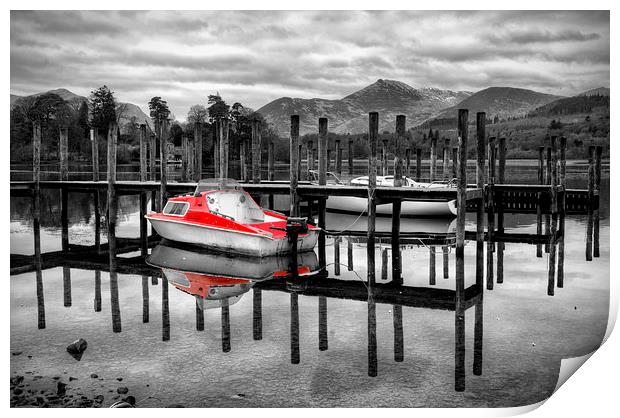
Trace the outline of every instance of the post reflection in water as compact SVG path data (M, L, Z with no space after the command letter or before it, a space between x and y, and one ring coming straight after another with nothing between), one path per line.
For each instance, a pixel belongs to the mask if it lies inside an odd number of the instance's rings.
M441 236L436 232L424 238L399 237L400 245L396 250L410 260L412 255L408 251L413 244L424 254L429 251L429 285L414 287L410 284L414 278L404 275L399 267L389 282L375 282L374 258L385 253L388 248L394 251L389 239L380 238L382 247L375 251L374 239L366 242L373 252L368 252L368 280L352 280L353 276L341 270L342 277L328 277L330 272L335 276L336 264L331 272L321 268L314 252L299 253L296 259L284 257L252 259L210 253L164 241L153 249L147 264L158 268L150 273L140 269L142 292L142 316L144 324L150 321L149 283L157 276L161 276L162 306L162 341L171 340L169 294L169 282L178 290L193 296L191 309L195 309L195 329L202 332L205 327L205 309L220 309L222 352L232 352L231 335L231 317L235 312L234 304L252 288L252 324L253 340L263 340L263 295L276 291L289 292L290 326L290 364L299 364L301 359L300 295L317 298L318 314L318 347L320 351L328 350L328 334L327 313L328 297L364 301L367 305L367 375L373 377L378 376L378 332L377 303L391 306L393 334L393 360L405 364L404 323L407 308L454 310L454 389L459 392L466 389L466 335L465 316L468 309L474 307L473 346L473 376L481 376L483 368L483 293L484 289L483 240L476 243L476 284L466 288L463 279L454 281L454 290L435 285L434 259L441 247L445 275L451 249L454 245L454 232L448 232ZM563 287L564 238L565 216L561 211L556 221L552 216L551 230L557 239L550 240L550 255L557 249L557 264L549 262L548 280L557 279L557 287ZM121 332L121 323L117 270L125 272L123 257L109 263L113 332ZM45 328L45 311L39 254L37 273L37 301L39 312L39 328ZM95 269L95 311L101 311L101 269ZM495 239L497 246L496 271L503 268L499 233ZM348 249L361 237L343 236L337 241L346 240ZM462 268L464 251L457 248L457 272ZM70 282L63 280L64 290L70 289ZM549 293L553 294L554 283L550 282ZM68 271L72 266L68 264L62 267ZM535 242L543 242L539 236Z
M231 344L230 321L230 317L229 302L227 297L221 301L221 328L222 350L224 352L229 352L231 349Z
M442 246L443 260L443 278L448 280L449 276L449 247L447 246Z
M110 298L111 302L112 324L112 328L114 333L120 333L122 329L121 324L121 314L120 310L119 297L118 280L116 271L110 270Z
M147 275L142 275L142 294L143 308L142 323L148 323L149 321L149 279Z
M291 364L299 364L300 360L299 333L299 317L298 296L295 291L290 291L290 334L291 356Z
M328 349L328 344L327 311L327 298L323 296L319 296L318 299L319 323L319 350L324 351Z
M38 329L45 329L46 327L45 305L44 298L44 291L42 273L41 247L40 238L40 222L39 218L40 208L40 202L38 190L36 188L33 199L34 225L33 227L34 231L34 254L35 274L36 286L37 308L37 323Z
M262 298L261 289L257 288L253 288L253 340L262 340Z
M161 288L162 290L162 340L166 341L170 340L170 329L169 306L169 300L168 281L166 278L162 278Z
M367 301L368 309L368 376L373 377L377 377L377 367L378 363L377 358L377 345L376 322L376 307L373 295L372 285L369 281L368 286L368 297Z
M95 270L95 285L94 306L94 311L97 312L101 312L102 297L101 292L101 271L99 270Z
M196 321L196 330L199 331L204 331L204 310L198 297L195 301Z
M71 274L69 266L63 266L62 271L63 269L63 302L65 307L71 307L72 303Z
M404 359L404 347L403 326L402 309L402 305L393 305L393 312L394 334L394 360L397 362L402 362Z
M436 263L435 248L430 246L429 251L429 285L436 285Z

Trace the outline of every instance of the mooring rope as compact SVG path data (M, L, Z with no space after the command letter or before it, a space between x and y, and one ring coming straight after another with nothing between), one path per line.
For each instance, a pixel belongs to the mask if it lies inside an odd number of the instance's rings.
M367 210L363 210L356 218L353 222L348 225L343 229L339 231L325 231L326 233L333 234L341 234L350 230L348 229L355 225L360 218L367 212ZM374 199L374 195L377 189L373 189L372 194L370 193L370 189L368 189L368 200Z

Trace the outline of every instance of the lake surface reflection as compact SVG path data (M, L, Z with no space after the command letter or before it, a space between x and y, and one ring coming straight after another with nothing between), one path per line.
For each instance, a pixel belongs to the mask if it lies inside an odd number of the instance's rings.
M547 254L536 258L536 245L505 243L503 283L480 293L475 287L475 241L465 246L466 295L465 330L465 391L455 392L455 319L453 303L455 253L449 235L455 231L452 219L403 220L402 231L445 235L443 242L410 239L402 247L402 286L391 285L391 245L388 237L376 240L377 282L371 293L366 282L366 249L364 237L328 237L326 245L326 269L322 269L314 252L301 255L294 271L285 257L256 260L227 257L164 242L153 248L146 262L135 262L139 253L119 255L117 279L112 282L106 268L97 271L95 258L89 266L60 265L43 271L43 292L37 297L36 274L31 272L11 276L11 352L11 375L58 377L76 397L104 395L103 407L121 398L116 388L127 387L139 406L254 407L397 407L520 406L546 399L555 388L561 359L584 355L600 346L607 324L609 301L609 179L603 179L600 215L600 257L585 262L586 216L566 216L564 283L552 296L547 296ZM32 233L28 198L11 198L11 254L32 254ZM70 209L70 243L92 245L94 227L89 199L76 196ZM43 206L42 252L61 250L60 228L54 217L58 198L51 192ZM122 197L117 236L138 236L138 197ZM536 215L520 214L505 216L505 232L536 233ZM328 213L328 229L365 230L366 219ZM76 361L64 348L79 337L89 342L81 361ZM378 219L378 230L389 230L390 218ZM38 329L42 302L46 328ZM473 231L475 214L468 214L468 230ZM581 187L579 176L574 176L568 186ZM62 269L70 270L69 282Z

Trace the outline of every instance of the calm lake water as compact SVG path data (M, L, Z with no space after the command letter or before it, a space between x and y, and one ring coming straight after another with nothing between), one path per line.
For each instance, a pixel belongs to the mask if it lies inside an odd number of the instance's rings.
M561 359L584 355L599 347L607 326L609 299L609 176L603 173L600 209L600 257L585 261L586 216L566 217L564 287L555 289L555 296L547 296L547 254L537 259L535 245L505 244L504 282L483 293L482 375L473 375L474 307L465 312L465 392L454 391L455 319L454 311L376 303L377 377L368 377L368 303L342 291L344 298L326 297L327 337L319 338L320 297L300 294L296 298L281 289L297 289L277 274L286 268L287 260L271 260L262 263L181 252L173 247L153 249L151 264L168 263L165 272L170 282L137 274L118 274L118 303L121 318L113 317L109 273L101 271L101 311L95 311L95 271L70 268L71 307L64 307L63 267L43 270L46 329L38 329L35 272L11 276L11 375L41 376L40 381L55 377L68 384L67 391L77 397L103 395L105 407L126 396L117 394L117 388L126 386L141 408L177 405L204 407L503 407L527 405L548 398L556 385ZM404 286L454 290L454 249L448 250L448 278L444 278L442 247L436 247L436 279L429 277L430 247L415 244L402 247ZM242 278L253 277L227 289L232 292L228 307L204 301L204 330L197 330L196 297L182 285L183 279L173 270L182 270L190 261L212 280L205 291L223 291L216 277L226 274ZM340 276L335 275L333 237L328 237L326 247L328 278L354 283L366 279L366 246L352 237L353 271L347 269L347 236L340 241ZM11 254L33 254L33 238L29 198L11 198ZM94 241L93 209L90 195L70 194L70 243L92 245ZM41 238L43 252L61 250L59 192L44 193ZM138 197L126 196L120 199L118 237L138 237ZM451 232L452 219L425 220L403 220L402 231ZM506 215L506 232L536 233L536 215ZM530 182L536 167L508 165L507 180L513 183ZM475 283L475 242L468 242L465 249L466 288ZM403 361L395 361L395 317L402 309ZM584 165L569 165L568 187L585 188ZM298 308L298 364L292 364L291 310ZM83 337L89 344L80 362L66 353L66 345ZM254 340L254 305L259 292L262 305L262 339ZM328 214L328 229L337 230L350 225L357 217ZM385 240L376 246L377 283L382 284L382 252L391 244ZM162 322L162 301L169 306L169 329ZM366 219L361 217L352 229L365 230ZM302 261L312 268L317 262L313 254ZM468 214L468 230L475 230L474 214ZM379 228L389 229L389 219L379 219ZM122 332L113 332L113 321L122 324ZM222 329L228 320L230 337L223 336ZM145 303L148 308L148 323L144 323ZM301 290L314 286L310 278ZM132 252L120 258L140 255ZM318 350L327 341L327 350ZM161 339L169 331L169 341Z

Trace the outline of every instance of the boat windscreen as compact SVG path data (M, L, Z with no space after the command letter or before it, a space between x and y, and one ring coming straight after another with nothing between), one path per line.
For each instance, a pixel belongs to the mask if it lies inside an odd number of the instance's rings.
M199 181L195 191L193 195L198 196L202 192L210 190L243 190L239 182L233 179L227 179L210 178L208 179L203 179Z
M228 218L243 224L250 224L264 222L264 212L248 194L241 190L223 190L219 191L212 191L206 195L208 207L211 212Z

